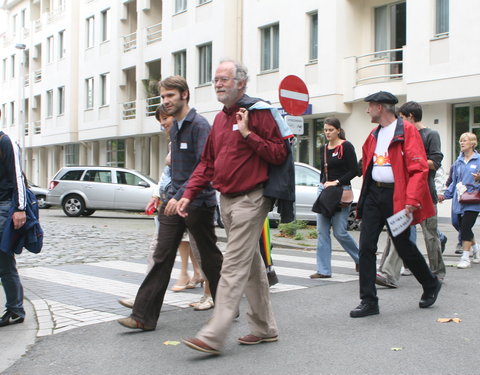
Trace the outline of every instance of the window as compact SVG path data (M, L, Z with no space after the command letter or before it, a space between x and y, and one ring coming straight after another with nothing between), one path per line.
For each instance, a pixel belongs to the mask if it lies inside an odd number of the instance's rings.
M46 117L48 118L52 117L53 113L53 90L48 90L46 93Z
M62 87L58 87L58 115L62 115L64 114L65 106L65 88L63 85Z
M311 13L309 16L310 20L310 36L309 57L309 62L313 62L318 60L318 14L316 11L315 13Z
M279 25L275 24L261 29L261 71L265 71L274 70L279 68Z
M94 46L94 16L92 16L86 19L86 48L90 48Z
M406 2L400 2L402 3L391 4L375 8L374 11L375 33L375 51L384 51L392 49L402 48L406 43ZM385 54L377 54L376 57L384 57L388 54L384 53Z
M198 3L198 5L200 5L208 3L212 1L213 0L199 0Z
M303 166L297 165L295 165L295 185L308 186L314 186L312 187L318 186L319 182L319 174L313 170L309 168Z
M7 73L7 58L4 58L2 64L2 80L5 81L6 81Z
M63 30L58 33L58 55L59 59L61 59L63 58L65 54L64 37L65 31Z
M68 171L59 179L62 180L79 181L81 178L84 172L83 168L82 170L74 170Z
M85 80L86 84L86 109L90 109L93 108L94 102L94 81L93 77L89 78L88 78Z
M75 166L79 165L79 144L66 144L64 151L65 166ZM79 180L83 172L82 170L78 171L70 171L65 174L62 179L75 180ZM64 178L68 175L69 178Z
M102 27L101 34L101 42L104 42L110 39L109 30L109 15L110 9L106 9L101 12Z
M14 14L12 17L12 33L14 37L16 35L17 27L17 14Z
M110 78L109 73L105 73L100 75L100 81L101 89L100 98L101 102L100 105L103 106L109 105L110 97Z
M10 57L11 63L11 75L10 73L11 78L15 78L15 55L11 55L11 59Z
M3 128L6 124L6 103L3 104L2 105L1 112L0 116L1 116L0 120Z
M26 24L26 9L22 9L21 12L20 17L21 27L22 29L25 28Z
M199 85L210 83L212 79L212 44L210 43L198 47L199 55Z
M174 60L174 75L179 75L185 78L186 78L186 51L184 51L186 50L180 51L173 54Z
M185 11L186 11L187 5L187 0L175 0L175 13L179 13Z
M112 178L111 171L107 170L87 170L85 173L83 180L84 181L96 182L103 183L110 183L112 182Z
M117 181L118 184L130 185L134 186L138 186L140 182L145 182L145 181L136 175L132 174L132 173L120 171L116 171Z
M53 36L51 36L47 38L47 61L48 63L52 63L54 58L54 43Z
M11 101L10 104L10 125L13 126L15 122L15 101Z
M125 167L125 140L107 140L107 165L114 167Z
M436 35L445 34L449 32L449 0L436 0Z

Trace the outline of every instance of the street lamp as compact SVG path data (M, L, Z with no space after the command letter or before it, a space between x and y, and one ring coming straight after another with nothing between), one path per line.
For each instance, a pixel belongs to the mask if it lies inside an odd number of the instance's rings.
M25 73L24 69L25 61L25 55L24 50L26 49L26 45L22 43L18 43L14 47L20 51L21 58L19 60L19 88L18 93L19 97L18 134L18 138L22 152L21 162L22 166L22 170L25 171L26 163L25 134L25 83Z

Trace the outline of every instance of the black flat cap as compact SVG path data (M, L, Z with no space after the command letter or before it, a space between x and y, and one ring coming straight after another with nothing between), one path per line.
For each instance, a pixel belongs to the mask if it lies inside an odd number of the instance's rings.
M379 92L372 94L368 96L363 100L366 102L372 102L381 103L392 104L396 104L398 103L398 99L392 94L388 92L384 91L379 91Z

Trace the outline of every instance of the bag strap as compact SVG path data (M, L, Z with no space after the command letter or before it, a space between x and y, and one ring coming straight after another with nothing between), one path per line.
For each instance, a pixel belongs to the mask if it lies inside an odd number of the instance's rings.
M328 145L328 143L327 142L324 146L324 167L326 176L326 180L324 181L328 181L328 171L327 154L326 150Z

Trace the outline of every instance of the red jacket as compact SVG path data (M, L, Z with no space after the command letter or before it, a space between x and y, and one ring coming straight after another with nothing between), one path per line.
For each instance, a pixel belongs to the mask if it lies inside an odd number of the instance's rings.
M410 123L398 118L394 135L388 149L394 177L394 187L393 204L394 214L405 208L405 204L419 207L414 213L414 218L412 224L416 224L430 217L435 215L435 208L429 191L428 180L428 167L426 154L422 139L417 129ZM362 168L363 176L363 182L357 210L357 216L361 218L368 186L371 182L372 178L373 156L375 149L380 125L370 133L362 148L362 156L363 164Z

